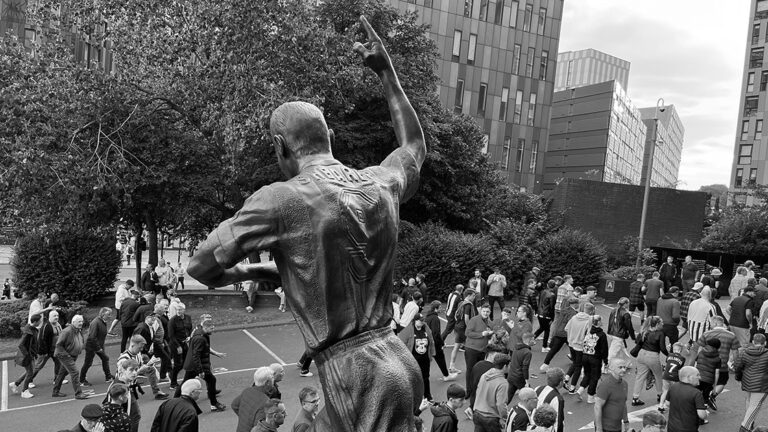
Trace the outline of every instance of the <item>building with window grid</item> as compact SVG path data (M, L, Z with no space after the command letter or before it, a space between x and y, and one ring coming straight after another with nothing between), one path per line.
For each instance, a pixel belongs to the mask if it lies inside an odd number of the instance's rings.
M681 159L684 136L684 127L674 105L666 105L663 112L658 112L658 134L656 138L657 145L654 152L651 180L651 186L676 189ZM654 138L656 107L639 108L643 122L647 128L645 150L644 154L641 184L645 184L649 156L652 142Z
M390 4L404 11L413 11L418 14L420 23L429 24L428 36L436 41L441 58L438 62L439 73L442 81L438 89L441 102L444 106L473 117L483 130L486 144L484 149L498 165L510 183L530 192L541 192L543 185L543 155L547 148L551 107L563 4L563 0L463 0L387 0Z
M641 185L644 149L646 140L646 127L639 112L616 80L573 88L554 93L550 130L549 145L544 160L544 191L551 191L562 179L570 178L636 185Z
M740 95L740 105L730 181L730 191L734 200L740 203L751 204L753 199L748 192L754 185L768 185L768 137L763 136L763 124L768 113L767 107L768 63L765 59L765 52L768 47L768 0L751 0L751 15L749 23L751 29L748 33L745 52L743 80Z
M624 90L628 92L628 85L630 66L630 62L591 48L582 50L562 52L558 54L555 81L555 91L559 91L574 87L594 84L616 79Z

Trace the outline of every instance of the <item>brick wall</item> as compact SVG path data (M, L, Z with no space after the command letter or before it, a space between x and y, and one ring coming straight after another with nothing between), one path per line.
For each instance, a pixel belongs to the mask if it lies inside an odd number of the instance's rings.
M550 196L550 215L555 216L561 215L564 225L591 233L611 251L625 236L639 236L644 187L576 179L564 179L556 187ZM662 188L652 188L650 192L644 242L645 246L673 246L673 242L682 243L686 241L697 243L703 236L703 222L709 197L709 193Z

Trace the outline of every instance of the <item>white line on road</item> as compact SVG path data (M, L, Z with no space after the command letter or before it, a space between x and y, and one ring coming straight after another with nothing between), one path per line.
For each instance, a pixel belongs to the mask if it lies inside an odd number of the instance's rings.
M614 307L608 306L604 304L601 304L601 306L605 307L611 310L614 310Z
M270 349L263 343L257 338L253 335L247 330L243 329L242 331L250 338L259 345L278 362L284 366L290 365L289 364L285 362ZM296 363L291 363L291 365L294 364Z
M2 386L0 397L0 412L8 411L8 391L9 385L8 378L8 361L4 360L2 363L2 381L0 381L0 386Z

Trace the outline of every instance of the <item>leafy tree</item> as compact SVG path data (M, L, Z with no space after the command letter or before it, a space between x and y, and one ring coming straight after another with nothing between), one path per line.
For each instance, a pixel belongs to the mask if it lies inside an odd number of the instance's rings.
M606 252L604 246L589 234L575 229L565 228L546 235L538 244L542 274L542 279L545 280L557 275L563 276L569 274L573 276L575 285L596 284L601 274L605 271L606 263Z
M705 250L715 251L748 256L763 256L768 255L768 208L761 206L747 207L737 205L727 208L718 221L708 229L705 236L701 241L700 247Z

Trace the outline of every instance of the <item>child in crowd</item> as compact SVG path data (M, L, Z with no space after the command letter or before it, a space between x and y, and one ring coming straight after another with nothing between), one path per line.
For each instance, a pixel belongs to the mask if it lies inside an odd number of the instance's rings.
M667 394L672 383L679 382L679 371L685 364L685 356L683 353L683 343L677 342L672 345L672 352L667 357L662 376L662 389L663 389L658 409L662 414L667 408L667 404L666 402Z

